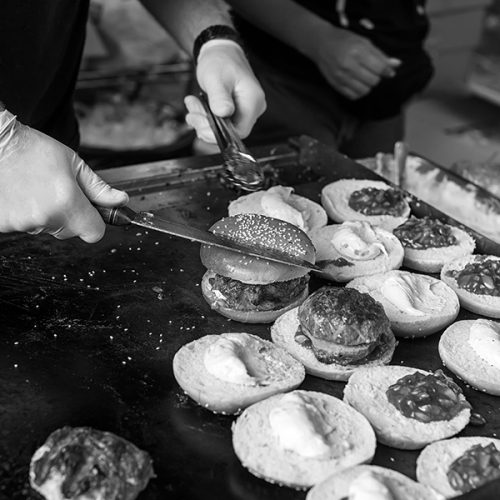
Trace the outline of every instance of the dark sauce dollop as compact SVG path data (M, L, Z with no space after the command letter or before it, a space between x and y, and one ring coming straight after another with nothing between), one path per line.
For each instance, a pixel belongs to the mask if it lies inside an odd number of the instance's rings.
M381 215L401 216L404 212L406 208L406 203L402 192L391 188L387 189L381 189L369 187L352 192L349 198L348 204L350 208L364 215L372 216Z
M393 233L401 242L404 247L415 249L440 248L455 245L457 244L457 238L453 235L451 226L443 223L437 219L426 217L419 219L412 217L394 230Z
M462 493L471 491L495 479L500 478L500 452L493 443L486 445L474 445L452 463L447 472L447 477L450 484L453 489Z
M446 272L447 276L454 278L457 282L458 286L471 293L482 295L500 296L500 260L491 259L485 258L466 264L462 270L451 270Z
M403 377L389 387L386 393L389 402L401 412L406 418L412 418L425 423L436 421L450 420L456 416L465 408L470 408L469 403L462 398L462 390L439 370L431 375L418 372Z

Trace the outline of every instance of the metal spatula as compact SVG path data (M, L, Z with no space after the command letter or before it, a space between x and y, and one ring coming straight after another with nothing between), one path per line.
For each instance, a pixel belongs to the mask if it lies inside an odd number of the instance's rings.
M251 192L258 191L264 187L264 174L261 166L253 156L249 152L238 135L230 119L218 117L211 111L207 97L204 93L200 93L199 97L207 115L209 123L213 131L222 154L224 169L224 181L230 187L240 190Z

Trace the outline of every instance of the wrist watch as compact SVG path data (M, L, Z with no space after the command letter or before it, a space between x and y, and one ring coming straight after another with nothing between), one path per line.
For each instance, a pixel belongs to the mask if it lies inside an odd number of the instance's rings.
M242 39L235 29L227 25L213 25L203 30L195 39L193 47L193 59L196 64L202 46L209 41L218 39L234 41L243 47Z

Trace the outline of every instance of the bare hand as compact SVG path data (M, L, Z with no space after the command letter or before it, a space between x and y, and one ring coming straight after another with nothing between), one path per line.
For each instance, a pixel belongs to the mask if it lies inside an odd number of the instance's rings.
M368 39L346 30L333 27L320 36L314 50L309 54L331 86L348 99L355 100L364 96L384 78L392 78L395 74L395 70L401 62L397 59L391 58L376 47Z

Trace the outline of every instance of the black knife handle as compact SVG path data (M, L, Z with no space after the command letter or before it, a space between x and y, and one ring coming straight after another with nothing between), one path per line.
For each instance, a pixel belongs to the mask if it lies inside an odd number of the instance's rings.
M117 226L123 226L131 224L133 219L137 215L135 211L126 206L122 207L110 208L99 206L95 206L95 207L102 217L106 224Z

